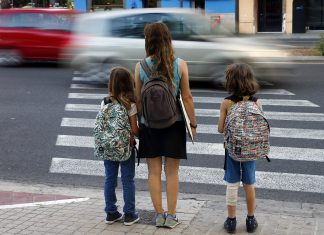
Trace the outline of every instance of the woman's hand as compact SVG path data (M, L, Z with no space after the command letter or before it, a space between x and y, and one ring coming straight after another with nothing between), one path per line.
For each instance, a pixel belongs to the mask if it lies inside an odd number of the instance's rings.
M191 128L193 139L195 139L196 135L197 128L191 127Z

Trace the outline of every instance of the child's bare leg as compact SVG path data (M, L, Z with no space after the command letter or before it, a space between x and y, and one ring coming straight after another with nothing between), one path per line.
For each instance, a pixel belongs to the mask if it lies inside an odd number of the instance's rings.
M229 218L235 218L236 216L236 206L232 206L228 205L227 207L228 215Z
M256 205L255 192L255 188L253 184L247 185L249 184L245 184L243 185L245 192L246 196L246 200L247 206L248 216L253 216L255 212Z
M226 197L226 201L228 213L228 217L231 218L235 218L236 216L236 207L238 194L238 190L240 183L238 182L236 183L227 183Z

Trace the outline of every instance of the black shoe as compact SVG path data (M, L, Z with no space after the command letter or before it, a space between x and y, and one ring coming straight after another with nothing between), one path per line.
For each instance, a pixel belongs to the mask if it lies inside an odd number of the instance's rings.
M236 229L236 218L233 219L227 218L225 222L224 223L224 228L227 232L233 234L231 233L235 233Z
M138 215L139 214L134 213L136 214L125 214L124 219L124 225L128 226L133 224L139 221L140 219Z
M258 225L257 220L256 221L255 217L249 218L248 216L246 219L246 228L248 233L252 233L255 232L256 228L257 230Z
M107 213L107 215L105 223L109 224L113 224L113 223L122 219L123 217L123 215L117 211L113 213Z

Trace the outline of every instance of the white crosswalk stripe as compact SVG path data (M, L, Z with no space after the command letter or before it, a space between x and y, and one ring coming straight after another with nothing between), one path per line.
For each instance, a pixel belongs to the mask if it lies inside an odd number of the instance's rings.
M324 153L323 149L301 148L271 146L271 151L269 157L274 159L293 160L298 160L317 161L324 162ZM223 144L218 143L214 143L196 142L193 144L187 141L187 152L192 154L217 155L223 155L224 151ZM61 146L67 146L84 148L94 148L94 140L92 136L84 136L62 135L58 135L56 145Z
M75 78L74 76L72 80L75 81L88 81L89 79L85 77L79 76L75 76Z
M262 89L260 92L259 90L257 94L264 95L275 95L288 96L292 96L296 94L283 89ZM191 89L192 93L209 93L214 94L212 93L219 94L227 94L227 92L226 91L218 90L198 89ZM98 87L90 84L78 84L74 83L69 87L72 89L98 89ZM78 77L72 80L77 81L75 80L83 81L87 79L83 78ZM104 87L103 87L99 89L101 89L106 91L108 89Z
M271 137L289 138L306 139L313 139L324 140L324 130L312 129L289 128L278 128L272 127L270 133ZM60 126L69 127L92 128L94 128L95 119L71 118L63 118ZM197 130L198 135L199 134L218 134L217 131L217 125L210 125L202 124L198 123L199 127Z
M72 92L68 95L69 101L65 107L65 111L70 112L68 117L62 118L61 127L64 127L61 132L57 137L56 145L62 148L93 148L94 144L90 128L94 128L94 118L100 107L99 102L106 94L107 88L88 84L83 84L73 83L70 88L77 92ZM295 94L283 89L263 89L257 95L268 95L262 100L263 106L273 106L272 110L277 107L286 107L287 112L277 111L264 111L269 120L287 120L300 123L305 122L320 122L324 121L324 114L310 111L306 112L289 112L289 107L302 107L315 108L320 106L307 100L292 99ZM324 176L295 173L288 173L268 171L257 171L257 188L280 190L296 191L301 192L324 193ZM198 134L202 136L208 135L222 137L217 132L217 127L216 122L219 115L219 105L227 94L227 92L221 90L193 89L194 102L204 104L216 104L214 109L206 108L196 108L196 117L208 117L215 118L215 125L199 123ZM57 173L102 176L104 175L104 169L101 161L81 159L75 156L67 157L53 156L50 168L50 173ZM271 159L293 161L297 164L305 161L317 163L324 163L324 149L316 148L304 148L297 146L292 142L292 146L271 146L271 150L269 156ZM180 175L180 182L187 182L199 184L224 185L223 177L224 171L219 168L209 168L196 166L181 166ZM324 130L318 129L296 128L282 128L271 126L271 138L281 138L313 140L324 140ZM187 142L187 152L201 158L208 157L220 158L224 155L223 143L195 142L194 144ZM89 134L84 136L67 134L63 134L67 128L89 128ZM147 166L143 163L136 167L136 178L141 179L147 179ZM93 113L93 118L80 118L78 112ZM83 103L83 100L98 100L98 104L89 104ZM82 77L75 77L72 81L82 81ZM269 95L275 96L275 99L270 99Z
M316 107L320 107L319 106L307 100L297 100L277 99L262 99L262 105L265 106L294 106ZM68 98L75 99L102 99L106 96L105 94L89 93L69 93ZM223 98L217 97L210 97L207 99L204 97L194 97L194 103L215 103L219 104L222 102Z
M295 191L303 192L324 193L324 176L299 174L268 172L257 171L256 174L257 181L256 185L258 188L271 189ZM104 176L104 169L102 161L63 158L53 158L52 165L51 163L50 171L54 173L63 173L87 175L98 176ZM214 168L191 167L185 166L180 166L179 179L182 182L199 183L220 185L224 185L223 178L224 173L222 169ZM140 166L136 167L136 179L147 179L147 166L144 164L140 164Z
M292 112L279 112L265 111L265 114L269 120L280 120L301 121L314 121L323 122L324 120L324 114L322 113L314 113ZM96 112L100 109L100 105L86 104L66 104L65 109L65 111L79 111ZM199 117L219 117L219 110L213 109L195 109L196 116Z
M107 87L97 86L86 84L71 84L70 88L73 89L88 89L86 90L98 89L103 91L107 91Z
M295 94L284 89L263 89L257 92L259 93L256 94L265 95L295 95ZM203 89L194 89L193 88L192 93L220 93L227 94L229 93L225 91L221 91L217 90L218 91L213 90Z

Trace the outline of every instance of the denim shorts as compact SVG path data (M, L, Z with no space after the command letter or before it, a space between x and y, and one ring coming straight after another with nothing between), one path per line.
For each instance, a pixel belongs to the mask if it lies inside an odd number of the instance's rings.
M236 161L232 159L229 155L227 150L225 150L225 163L224 167L225 171L224 180L229 183L236 183L242 181L243 184L254 184L256 181L255 177L256 165L256 161L240 162Z

